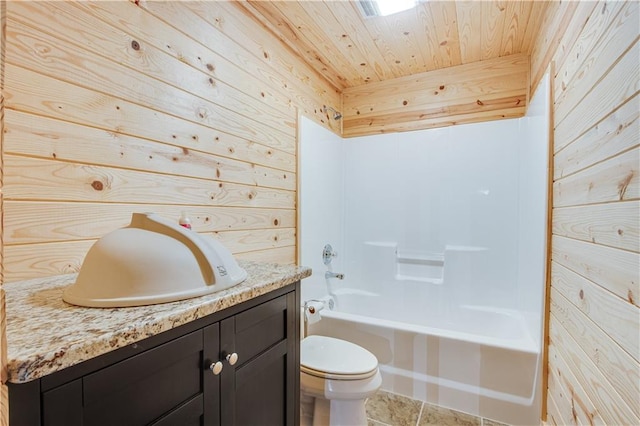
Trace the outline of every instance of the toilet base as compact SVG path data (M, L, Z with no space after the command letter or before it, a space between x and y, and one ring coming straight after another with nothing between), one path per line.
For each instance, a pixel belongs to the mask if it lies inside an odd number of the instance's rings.
M316 396L314 404L313 419L313 426L367 426L367 420L365 406L365 400L330 400Z

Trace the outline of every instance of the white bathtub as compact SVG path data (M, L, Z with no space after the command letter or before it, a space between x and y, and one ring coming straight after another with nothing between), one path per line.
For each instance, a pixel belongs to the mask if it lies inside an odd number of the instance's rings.
M343 287L334 292L335 305L333 311L326 308L321 311L321 320L309 326L309 333L341 338L362 345L377 356L383 377L382 389L457 410L511 424L538 425L540 416L538 383L540 359L540 344L531 337L531 327L521 313L482 306L448 305L438 293L446 290L444 286L408 281L397 281L392 291L382 294Z

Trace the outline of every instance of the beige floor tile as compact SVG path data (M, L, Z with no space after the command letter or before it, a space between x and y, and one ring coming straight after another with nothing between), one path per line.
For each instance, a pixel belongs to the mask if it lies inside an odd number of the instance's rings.
M368 399L366 404L367 416L371 420L394 426L411 426L416 425L420 412L421 406L421 402L404 396L388 393L380 390L377 394Z
M418 425L421 426L433 425L442 426L481 426L481 418L471 415L446 408L426 403L425 402Z

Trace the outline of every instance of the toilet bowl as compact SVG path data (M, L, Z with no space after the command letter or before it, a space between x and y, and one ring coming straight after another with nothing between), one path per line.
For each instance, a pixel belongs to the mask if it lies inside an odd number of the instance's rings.
M311 335L301 341L301 392L305 395L314 398L313 419L313 426L326 425L336 425L363 426L367 424L365 408L365 400L380 388L382 381L378 366L378 360L371 352L353 343L338 339L324 336Z

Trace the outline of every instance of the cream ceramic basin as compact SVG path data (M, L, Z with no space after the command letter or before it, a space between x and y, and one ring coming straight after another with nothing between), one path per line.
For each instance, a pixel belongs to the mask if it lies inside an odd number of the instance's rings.
M130 226L109 233L96 242L87 253L76 282L65 289L62 299L71 304L90 307L127 307L163 303L195 297L223 290L238 284L246 279L247 273L237 263L229 251L213 238L200 235L151 213L134 213Z

